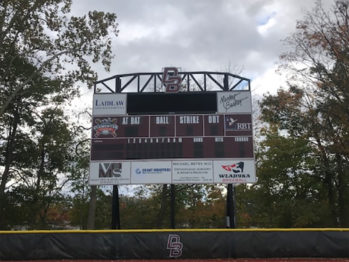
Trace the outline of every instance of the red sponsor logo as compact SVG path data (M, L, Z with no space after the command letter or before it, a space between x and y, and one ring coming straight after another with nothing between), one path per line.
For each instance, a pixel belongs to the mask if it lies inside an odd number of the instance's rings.
M236 164L232 164L234 165L221 165L223 166L221 167L227 171L232 171L233 168L236 167Z
M227 171L230 172L238 173L242 173L244 170L244 162L240 162L230 165L222 165L222 168Z

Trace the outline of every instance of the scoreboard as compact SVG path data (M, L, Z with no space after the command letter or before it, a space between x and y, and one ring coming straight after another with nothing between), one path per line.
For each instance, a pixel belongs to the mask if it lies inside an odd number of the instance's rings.
M230 91L228 92L198 92L169 94L159 93L95 94L93 104L90 176L90 184L137 184L160 183L250 183L255 182L255 175L250 91Z
M245 114L240 115L228 114L222 115L150 115L107 117L93 117L92 142L92 151L91 160L119 160L142 159L201 158L233 158L246 157L253 158L252 126L251 115Z

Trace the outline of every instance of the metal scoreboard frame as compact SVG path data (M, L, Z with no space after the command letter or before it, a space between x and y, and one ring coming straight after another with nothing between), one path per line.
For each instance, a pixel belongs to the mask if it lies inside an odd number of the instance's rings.
M91 152L89 185L158 184L219 184L252 183L256 182L252 120L252 106L250 80L230 73L214 72L178 72L178 68L165 68L163 73L142 73L118 75L95 83L93 100ZM115 88L110 88L110 82L115 82Z

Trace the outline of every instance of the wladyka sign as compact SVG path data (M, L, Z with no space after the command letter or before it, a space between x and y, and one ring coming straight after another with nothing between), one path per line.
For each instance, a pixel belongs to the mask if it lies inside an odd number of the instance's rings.
M166 67L162 75L162 84L165 88L165 92L100 93L96 93L93 98L93 107L90 172L89 184L94 185L123 184L209 184L252 183L256 182L254 155L251 96L250 91L228 91L186 92L182 82L184 72L180 72L174 67Z

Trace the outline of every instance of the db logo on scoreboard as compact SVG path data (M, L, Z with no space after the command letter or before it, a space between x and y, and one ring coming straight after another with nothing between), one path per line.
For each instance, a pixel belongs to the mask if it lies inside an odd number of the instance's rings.
M177 92L180 90L182 79L179 75L178 73L178 69L175 67L167 67L165 68L164 69L162 83L166 88L166 92Z

